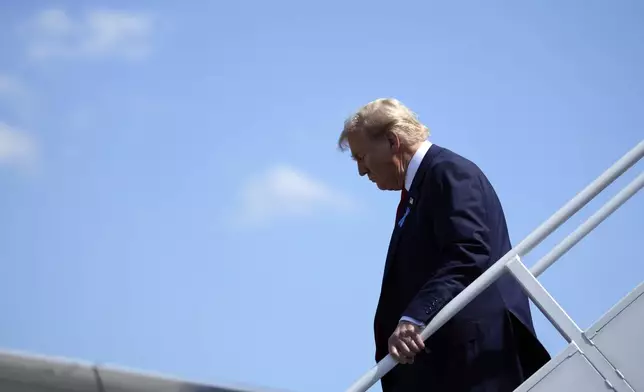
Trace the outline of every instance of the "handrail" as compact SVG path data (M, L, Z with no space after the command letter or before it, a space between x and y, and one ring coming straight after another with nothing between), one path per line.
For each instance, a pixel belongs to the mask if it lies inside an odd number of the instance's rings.
M426 340L463 308L504 273L507 264L517 256L525 256L548 236L626 171L640 160L644 155L644 139L562 207L517 245L508 252L454 298L434 317L421 333L422 340ZM385 358L380 361L348 388L346 392L365 392L386 374L398 364L389 353ZM581 227L568 237L570 248L585 235L584 231ZM557 259L555 258L547 263L538 264L541 273ZM607 215L602 218L599 212L594 215L596 227ZM549 255L556 255L562 248L552 250ZM625 199L619 203L614 203L615 209L625 201ZM569 238L579 236L577 240ZM565 251L557 256L562 256Z
M641 173L630 183L606 203L596 212L575 230L538 261L535 264L529 271L536 277L540 275L557 260L600 224L604 220L641 189L644 185L644 173Z

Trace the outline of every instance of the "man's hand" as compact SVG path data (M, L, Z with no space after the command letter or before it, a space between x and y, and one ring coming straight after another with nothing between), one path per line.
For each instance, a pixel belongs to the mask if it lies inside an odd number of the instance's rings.
M421 331L420 327L407 321L400 321L396 329L389 339L388 344L389 352L398 363L403 364L410 364L414 362L414 358L416 354L425 348L424 343L420 335Z

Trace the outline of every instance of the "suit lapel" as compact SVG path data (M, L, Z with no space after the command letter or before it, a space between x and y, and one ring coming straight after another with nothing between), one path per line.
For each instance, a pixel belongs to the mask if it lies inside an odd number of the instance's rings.
M408 194L407 199L404 203L403 215L396 223L392 234L388 250L383 277L383 283L394 261L399 242L404 232L406 222L411 215L415 213L417 202L421 196L420 191L422 183L434 157L438 155L442 149L436 145L432 145L423 159L413 180Z
M404 223L407 218L413 211L413 206L409 201L414 199L410 192L404 204L403 215L396 223L391 237L385 264L384 276L386 276L391 266L398 244L404 228Z

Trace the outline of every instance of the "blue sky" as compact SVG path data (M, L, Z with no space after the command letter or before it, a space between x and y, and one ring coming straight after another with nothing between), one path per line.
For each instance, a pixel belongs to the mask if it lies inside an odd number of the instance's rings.
M121 365L212 383L239 383L302 391L340 391L373 365L372 320L398 194L380 191L357 174L353 163L334 146L344 119L362 104L379 97L396 97L413 109L432 130L431 141L473 159L488 174L502 200L515 244L644 137L644 5L639 1L491 2L436 3L244 2L196 2L144 1L78 2L5 2L0 13L0 228L0 347ZM541 277L544 284L581 327L587 327L644 278L644 268L637 250L644 227L644 202L640 193ZM524 260L530 265L643 169L640 163ZM540 314L536 318L538 333L554 355L565 344Z

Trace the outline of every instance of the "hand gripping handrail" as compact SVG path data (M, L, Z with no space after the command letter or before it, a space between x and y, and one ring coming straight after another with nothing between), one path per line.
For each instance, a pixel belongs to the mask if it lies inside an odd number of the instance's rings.
M518 256L525 256L547 237L626 171L640 160L644 155L644 139L574 197L516 246L490 267L479 277L454 298L435 316L421 333L422 340L426 340L441 327L505 272L506 265ZM560 257L640 189L644 186L644 174L641 174L602 208L544 257L538 261L533 269L534 275L539 275ZM397 365L396 360L389 354L356 381L346 392L365 392L392 369Z

